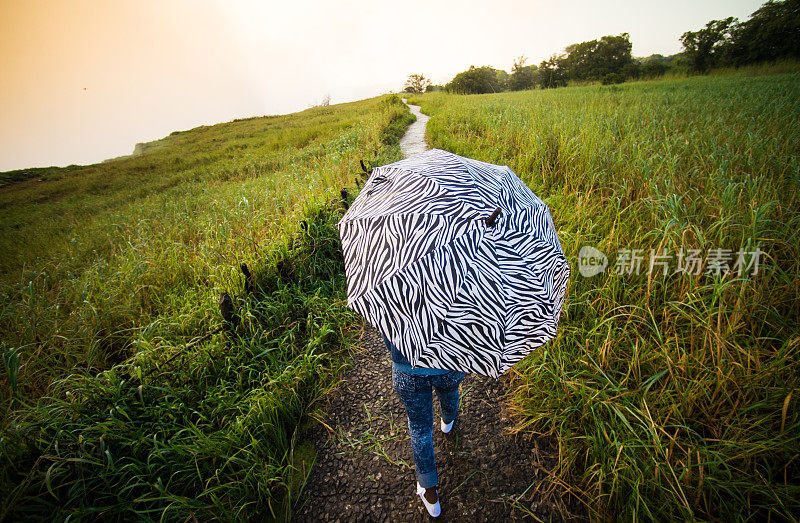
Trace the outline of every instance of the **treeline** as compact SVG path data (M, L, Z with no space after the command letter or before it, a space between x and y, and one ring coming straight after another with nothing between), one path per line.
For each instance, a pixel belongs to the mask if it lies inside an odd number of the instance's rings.
M788 58L800 58L800 0L785 0L783 1L768 1L752 14L747 21L741 22L735 17L709 21L704 28L698 31L687 31L681 37L686 62L690 69L697 72L704 72L713 67L737 66Z
M621 82L629 78L652 77L661 75L674 66L675 58L656 55L645 58L634 58L631 53L632 47L629 34L624 33L617 36L604 36L599 39L568 45L562 55L554 55L549 59L541 62L539 66L526 64L527 60L523 55L515 60L511 73L488 66L478 67L472 66L467 70L456 75L443 89L449 92L464 94L487 93L538 88L548 88L564 86L570 81L600 81L605 84ZM437 86L428 86L427 91L437 90Z
M675 69L691 72L704 72L713 67L738 66L785 58L800 58L800 0L770 1L753 13L747 21L741 23L734 17L711 21L698 31L688 31L681 36L682 52L673 56L653 55L639 59L632 56L632 44L627 33L569 45L563 53L552 56L538 65L527 65L527 59L523 55L515 60L511 73L488 66L477 67L473 66L457 75L444 86L431 85L426 81L421 90L419 84L405 89L418 92L442 90L462 94L474 94L566 86L568 82L601 82L605 84L621 83L628 79L655 78Z

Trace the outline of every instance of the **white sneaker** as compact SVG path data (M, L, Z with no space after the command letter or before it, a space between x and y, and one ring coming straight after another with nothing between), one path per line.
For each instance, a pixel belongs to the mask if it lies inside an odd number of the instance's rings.
M449 423L445 423L443 419L441 421L441 429L443 433L448 433L451 431L454 424L455 420L454 420Z
M427 501L424 496L426 489L422 487L417 482L417 493L420 497L424 505L428 512L431 517L438 517L441 513L441 508L439 500L437 499L436 503L432 504Z

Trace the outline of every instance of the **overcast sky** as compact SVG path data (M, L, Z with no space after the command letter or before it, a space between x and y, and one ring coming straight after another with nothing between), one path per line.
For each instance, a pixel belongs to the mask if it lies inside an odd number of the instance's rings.
M134 1L86 0L0 0L0 171L25 167L92 163L132 152L135 143L157 139L171 132L247 116L288 113L307 108L329 94L333 103L355 100L402 88L408 74L421 73L441 84L471 65L488 65L509 70L516 56L524 54L535 64L573 43L628 31L635 56L680 52L679 36L685 31L698 29L709 20L733 16L745 19L764 2L740 0L676 0L671 2L638 0L474 1L405 0L397 3L374 0L338 1L140 0Z

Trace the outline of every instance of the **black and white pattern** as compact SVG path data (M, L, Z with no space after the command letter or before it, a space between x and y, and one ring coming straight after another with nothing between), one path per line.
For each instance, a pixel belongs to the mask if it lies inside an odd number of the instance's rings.
M558 239L549 209L509 168L470 159L436 149L376 169L338 225L344 251L348 288L348 304L390 339L414 366L464 371L498 377L534 349L555 337L570 271ZM498 207L501 211L492 227L485 221Z

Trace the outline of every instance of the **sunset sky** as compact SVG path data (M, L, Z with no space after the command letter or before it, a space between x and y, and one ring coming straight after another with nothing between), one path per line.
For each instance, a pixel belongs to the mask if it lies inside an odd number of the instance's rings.
M680 52L679 36L685 31L698 29L711 19L733 16L745 19L764 2L739 0L677 0L673 2L646 2L641 0L581 1L424 1L382 2L375 0L320 2L300 0L280 2L186 0L135 1L31 0L0 0L0 171L26 167L91 163L132 152L135 143L161 138L171 132L248 116L293 112L312 106L329 93L332 103L355 100L402 88L409 73L422 73L441 84L474 63L510 70L515 57L523 54L536 64L570 44L610 34L630 33L635 57Z

